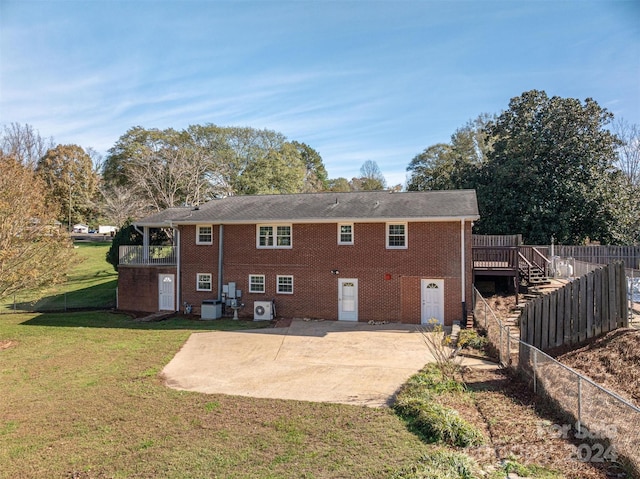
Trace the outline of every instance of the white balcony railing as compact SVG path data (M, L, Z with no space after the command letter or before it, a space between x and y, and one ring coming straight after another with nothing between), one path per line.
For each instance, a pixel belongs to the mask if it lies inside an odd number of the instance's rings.
M119 265L176 265L176 249L172 246L149 246L147 247L135 245L121 245L119 248Z

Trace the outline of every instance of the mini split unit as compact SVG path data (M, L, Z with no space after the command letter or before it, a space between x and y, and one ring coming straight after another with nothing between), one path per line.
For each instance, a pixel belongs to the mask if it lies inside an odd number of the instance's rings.
M267 320L272 320L274 316L274 311L275 307L272 301L254 301L254 321Z

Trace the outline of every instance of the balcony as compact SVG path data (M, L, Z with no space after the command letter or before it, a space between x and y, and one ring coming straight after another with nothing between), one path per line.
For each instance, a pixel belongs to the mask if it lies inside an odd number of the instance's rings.
M177 252L175 246L147 246L149 247L134 245L121 245L119 248L119 265L162 266L172 266L177 264Z

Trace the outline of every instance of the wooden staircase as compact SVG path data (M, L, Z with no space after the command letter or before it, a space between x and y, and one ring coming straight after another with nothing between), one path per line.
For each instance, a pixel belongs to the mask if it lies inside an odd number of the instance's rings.
M520 282L530 288L535 287L549 283L549 260L534 247L520 247L518 254L518 274Z

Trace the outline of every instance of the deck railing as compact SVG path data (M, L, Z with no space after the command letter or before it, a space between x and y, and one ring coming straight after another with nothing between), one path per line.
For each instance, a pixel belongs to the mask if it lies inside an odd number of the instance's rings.
M176 249L172 246L150 246L146 247L137 245L121 245L119 249L119 265L176 265Z
M546 248L543 247L527 246L522 245L519 250L523 257L526 258L528 264L535 268L536 268L546 276L549 276L550 272L550 265L551 263L547 256Z
M503 246L499 247L487 246L474 246L472 250L473 256L473 262L474 268L479 268L487 270L510 270L517 271L518 265L518 247L514 246Z

